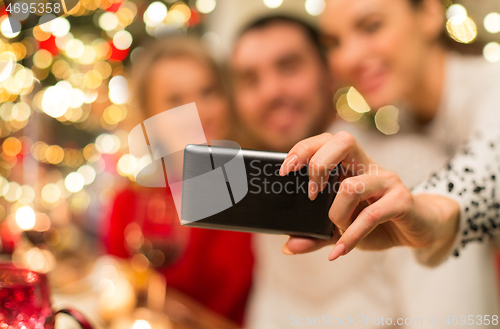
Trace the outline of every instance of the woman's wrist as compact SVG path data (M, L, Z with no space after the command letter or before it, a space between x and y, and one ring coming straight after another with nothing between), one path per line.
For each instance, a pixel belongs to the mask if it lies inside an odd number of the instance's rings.
M422 263L429 266L436 266L447 258L452 251L458 232L460 212L460 207L456 201L446 197L438 195L422 194L414 195L415 203L415 209L417 209L418 216L422 222L428 233L426 246L422 247L417 247L416 251L417 259Z

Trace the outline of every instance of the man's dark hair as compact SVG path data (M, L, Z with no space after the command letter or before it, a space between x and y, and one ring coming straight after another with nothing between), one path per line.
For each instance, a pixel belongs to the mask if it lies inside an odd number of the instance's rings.
M318 53L321 59L326 62L326 58L324 50L320 41L320 35L317 29L310 24L298 18L290 16L282 15L270 15L258 19L245 26L238 34L238 40L245 34L251 31L263 29L267 28L273 25L280 24L288 24L296 26L300 28L304 33L307 39Z

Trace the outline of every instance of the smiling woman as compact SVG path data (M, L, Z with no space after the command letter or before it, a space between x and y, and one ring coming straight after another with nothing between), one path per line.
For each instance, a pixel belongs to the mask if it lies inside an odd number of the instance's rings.
M362 94L373 109L402 102L409 104L409 108L423 121L430 121L436 112L443 86L446 51L441 39L444 28L444 6L440 0L400 0L394 1L382 0L370 1L364 0L351 3L346 1L330 0L327 4L321 23L323 29L325 44L328 49L328 59L336 78L348 85L352 85Z

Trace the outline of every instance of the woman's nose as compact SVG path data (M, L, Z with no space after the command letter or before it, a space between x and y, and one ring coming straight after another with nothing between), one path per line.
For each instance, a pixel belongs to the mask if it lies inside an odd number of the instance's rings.
M337 78L344 80L349 80L359 69L362 65L362 63L365 53L365 46L361 43L354 40L346 40L338 49L330 53L329 60L332 68Z

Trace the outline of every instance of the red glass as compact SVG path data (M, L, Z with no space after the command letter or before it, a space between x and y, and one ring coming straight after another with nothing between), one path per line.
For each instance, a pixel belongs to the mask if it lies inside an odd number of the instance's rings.
M28 270L18 268L9 263L0 264L0 329L54 329L55 315L59 313L65 313L74 317L84 329L91 329L91 327L85 319L76 311L69 309L55 312L51 309L50 294L47 282L47 277L43 274Z

